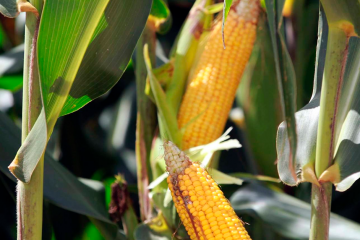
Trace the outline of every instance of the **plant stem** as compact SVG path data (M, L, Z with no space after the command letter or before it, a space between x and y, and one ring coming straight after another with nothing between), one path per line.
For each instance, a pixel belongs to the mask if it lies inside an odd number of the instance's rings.
M328 240L329 238L330 209L331 203L332 184L330 183L321 184L321 189L314 184L312 184L312 196L311 205L312 209L311 214L311 227L310 236L309 240Z
M348 36L345 30L346 26L340 23L334 24L329 21L329 29L324 72L322 83L319 120L316 150L315 173L318 178L327 168L333 164L333 159L335 139L336 117L339 99L343 78L343 74L345 66L348 46ZM332 187L331 183L322 183L320 188L313 184L312 189L312 204L311 225L310 240L329 240L329 231L331 200ZM328 11L330 7L328 1L324 1L323 5L325 12L328 18Z
M25 40L24 59L23 107L22 128L22 141L24 141L35 122L41 110L41 96L39 84L40 84L38 72L36 50L36 43L38 27L39 27L38 20L33 13L27 13L26 18ZM17 239L20 240L26 239L27 240L37 240L42 238L43 184L43 177L44 161L42 156L33 174L30 183L26 184L18 180L17 189L17 205L18 227L18 234ZM42 0L31 0L30 2L41 12L42 6Z
M137 106L138 112L137 116L136 139L136 154L137 168L138 186L141 218L143 222L151 217L151 209L149 196L147 186L152 179L150 161L150 154L152 142L156 124L156 111L155 106L145 94L145 89L147 73L143 55L143 46L148 43L149 47L149 53L152 64L155 66L155 51L156 39L155 32L151 27L146 26L137 44L136 51L136 74L137 96Z

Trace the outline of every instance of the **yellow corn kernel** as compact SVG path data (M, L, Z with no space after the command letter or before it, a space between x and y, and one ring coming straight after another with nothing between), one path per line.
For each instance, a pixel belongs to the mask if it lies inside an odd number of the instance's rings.
M223 239L246 240L251 240L244 227L241 221L236 214L230 204L207 171L192 161L170 141L164 142L165 156L164 156L169 174L167 181L172 194L173 200L178 213L191 239L191 240L210 239L214 239L219 240ZM196 187L201 187L202 191L195 191L187 189L195 183L201 183ZM192 185L185 184L185 190L179 183L185 179ZM213 186L213 190L204 191L204 189L211 189Z
M233 5L226 20L224 33L226 49L223 48L222 35L221 30L222 26L221 19L217 19L212 31L196 66L188 85L179 110L178 123L180 128L185 127L185 131L183 136L182 149L185 150L189 148L209 143L221 136L232 105L234 100L236 91L241 79L242 74L251 54L256 35L256 29L259 11L259 0L241 0L237 5Z

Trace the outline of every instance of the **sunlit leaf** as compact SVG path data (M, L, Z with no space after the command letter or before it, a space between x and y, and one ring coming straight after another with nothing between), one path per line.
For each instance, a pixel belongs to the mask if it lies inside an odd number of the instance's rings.
M98 34L88 47L64 106L60 115L65 115L75 111L81 108L92 100L104 94L117 83L128 65L136 44L144 27L150 10L151 0L129 0L123 1L111 0L108 5L94 35Z
M38 65L39 69L40 81L42 112L37 119L35 125L31 130L18 152L9 168L12 172L20 181L29 182L33 172L45 150L47 141L50 137L56 122L70 90L88 45L104 10L108 3L108 0L94 1L84 1L73 2L69 0L63 1L47 1L44 6L42 14L40 26L38 30L39 33L37 41ZM62 48L62 52L57 50ZM58 39L54 42L52 39ZM83 8L86 4L87 8ZM27 152L31 154L23 154Z
M47 125L47 141L50 137L54 126L63 109L65 103L69 104L69 95L76 98L87 97L92 94L86 101L81 103L81 107L92 99L99 96L107 91L117 82L127 65L138 38L144 25L150 6L144 8L143 14L137 16L136 30L129 32L127 26L119 16L124 17L119 11L124 11L129 14L128 4L135 4L135 1L118 1L112 0L108 6L109 0L93 1L67 1L50 1L45 2L41 20L37 45L39 71L41 82L41 87ZM32 158L28 160L36 166L38 159ZM73 112L78 105L72 102L70 106ZM28 144L23 148L35 149L32 144ZM107 28L98 27L100 23L105 24ZM36 129L36 131L46 132L46 129ZM28 164L17 164L22 167ZM123 34L130 36L126 39ZM127 40L117 41L121 38ZM28 143L36 143L33 140ZM18 155L15 159L21 159ZM95 33L96 38L92 39ZM104 13L106 18L102 17Z
M45 111L48 124L48 131L50 133L61 112L79 69L85 55L87 48L109 0L92 1L75 1L66 0L64 1L46 1L44 5L39 32L38 41L38 61L42 92L45 107ZM91 68L91 72L96 70L96 68Z

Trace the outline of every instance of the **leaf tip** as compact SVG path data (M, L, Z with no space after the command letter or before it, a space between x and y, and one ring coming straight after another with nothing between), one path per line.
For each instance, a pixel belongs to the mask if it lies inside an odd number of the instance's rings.
M17 167L20 167L18 165L13 162L8 166L9 171L14 175L15 175L14 172Z
M20 165L18 164L22 162L21 157L17 154L14 159L8 167L9 170L14 177L24 183L28 183L30 181L25 175L21 166L21 163Z
M17 4L18 12L30 12L34 13L34 14L37 18L39 17L39 13L37 9L29 2L28 2L25 0L19 0Z

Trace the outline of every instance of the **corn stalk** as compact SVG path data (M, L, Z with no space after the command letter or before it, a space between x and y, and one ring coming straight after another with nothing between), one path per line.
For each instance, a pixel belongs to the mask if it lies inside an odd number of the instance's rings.
M348 50L349 37L354 34L354 28L353 24L343 19L338 15L332 0L322 0L321 2L328 20L329 30L325 62L324 74L323 75L320 104L320 110L316 150L315 171L317 178L329 167L333 164L334 148L335 144L336 120L344 72ZM320 188L313 183L312 190L312 204L311 225L310 240L325 240L329 239L330 210L331 206L331 198L332 188L331 183L330 182L320 183Z
M36 120L40 113L42 107L41 100L40 84L37 63L36 44L39 27L39 21L33 13L26 13L25 41L24 57L23 102L22 135L22 143L24 141L36 121ZM18 221L17 231L18 235L16 239L20 240L25 239L29 240L33 239L37 240L42 238L43 197L43 181L44 157L42 157L33 173L31 181L27 184L24 183L18 180L17 187L17 215ZM43 4L42 0L31 0L30 3L40 12Z

